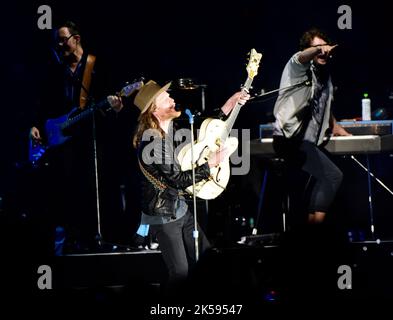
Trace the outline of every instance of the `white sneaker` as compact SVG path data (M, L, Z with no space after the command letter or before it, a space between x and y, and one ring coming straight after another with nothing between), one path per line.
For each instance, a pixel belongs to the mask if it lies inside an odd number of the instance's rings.
M155 242L151 242L149 248L152 250L157 250L159 246L159 244Z

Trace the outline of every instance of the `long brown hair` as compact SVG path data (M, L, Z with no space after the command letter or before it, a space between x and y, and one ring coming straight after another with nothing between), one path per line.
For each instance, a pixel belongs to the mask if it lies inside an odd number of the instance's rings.
M144 132L149 129L154 129L158 131L162 138L163 137L165 136L165 133L160 126L159 123L158 119L153 115L153 113L156 108L155 104L151 105L146 112L140 114L139 118L138 119L138 125L135 131L135 133L133 139L133 147L138 148L141 142L142 137Z

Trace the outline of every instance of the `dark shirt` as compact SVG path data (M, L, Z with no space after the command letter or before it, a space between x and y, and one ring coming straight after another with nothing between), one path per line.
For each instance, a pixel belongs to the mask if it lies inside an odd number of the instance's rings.
M67 66L65 66L63 71L64 73L64 92L65 104L71 108L77 106L78 107L81 90L84 90L81 85L83 77L83 72L85 68L86 64L87 55L83 55L76 68L75 73ZM89 97L89 92L87 94Z
M305 122L306 126L305 132L303 140L308 141L316 145L319 140L321 134L326 134L321 132L322 125L328 98L329 96L329 89L327 80L329 76L322 70L318 70L313 64L310 69L312 74L312 79L314 86L314 93L311 99L310 104L310 113L308 122Z
M100 209L100 214L107 222L101 227L104 229L114 225L120 214L120 187L122 177L126 175L124 171L124 165L126 150L130 150L129 143L126 147L123 132L130 121L112 111L104 113L95 111L96 140L93 139L93 122L91 117L79 122L77 126L71 130L71 139L60 146L48 149L45 160L48 164L45 173L47 181L45 183L47 187L43 194L57 219L60 215L59 225L69 225L77 229L80 234L90 236L95 233L97 222L97 186L99 191ZM46 76L42 84L38 111L32 125L38 127L45 141L44 123L49 119L53 119L67 114L73 109L78 107L82 81L88 54L84 54L74 73L68 66L61 64L52 65L45 71ZM95 102L99 102L109 94L115 92L111 90L112 84L108 75L107 66L98 55L93 71L89 94ZM97 157L97 169L95 165L95 153ZM108 236L111 231L104 230ZM94 141L98 147L94 150Z

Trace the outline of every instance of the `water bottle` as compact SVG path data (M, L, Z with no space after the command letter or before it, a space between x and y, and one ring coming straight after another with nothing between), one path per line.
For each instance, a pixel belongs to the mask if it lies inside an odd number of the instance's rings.
M366 93L363 94L362 105L362 121L371 120L371 101L368 97L368 94Z

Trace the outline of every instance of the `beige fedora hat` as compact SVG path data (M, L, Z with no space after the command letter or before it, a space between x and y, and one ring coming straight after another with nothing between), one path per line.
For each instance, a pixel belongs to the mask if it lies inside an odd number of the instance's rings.
M161 93L165 91L170 87L171 83L171 82L168 83L162 87L159 86L155 81L151 80L150 80L140 89L134 100L134 104L140 109L141 113L144 113L152 104L155 98Z

